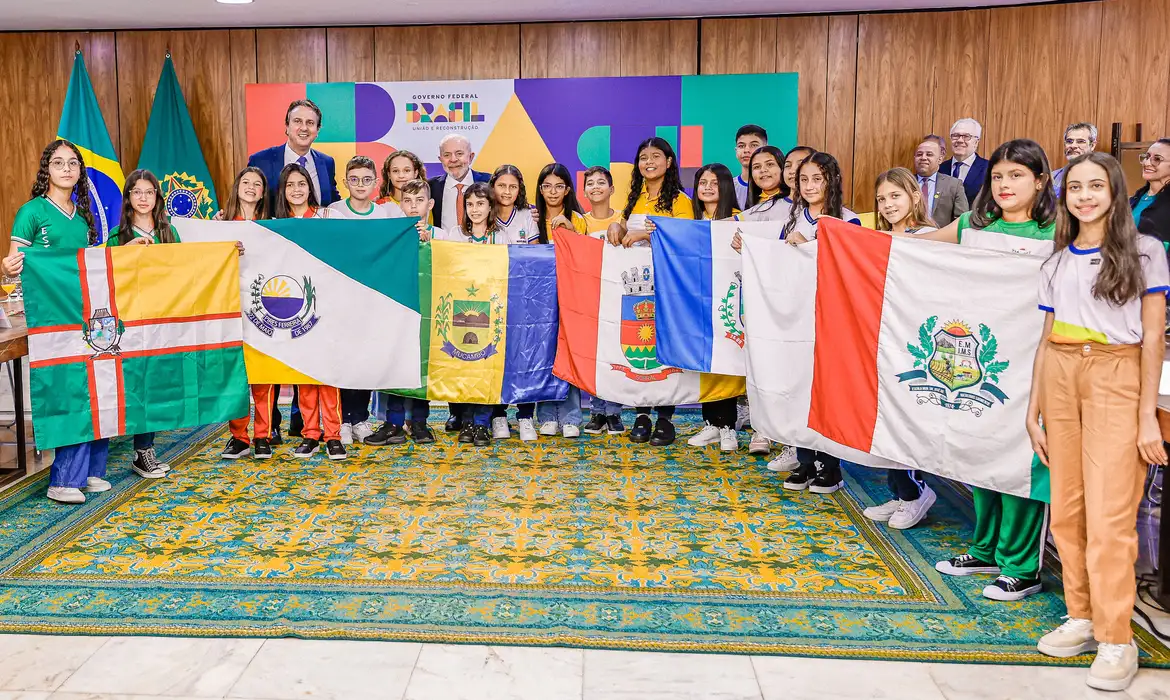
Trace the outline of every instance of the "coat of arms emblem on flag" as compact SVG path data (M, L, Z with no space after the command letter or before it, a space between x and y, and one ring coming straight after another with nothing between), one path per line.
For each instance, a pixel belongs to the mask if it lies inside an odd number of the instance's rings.
M621 302L621 318L620 341L623 354L631 367L627 367L617 364L611 364L611 369L625 373L629 378L644 382L657 381L682 370L671 367L665 367L659 362L656 352L655 301L652 266L646 265L640 268L635 267L621 274L624 291Z
M897 375L899 382L912 381L908 389L916 394L919 406L928 403L955 410L967 411L978 417L997 400L1002 404L1009 398L996 386L1000 374L1008 369L1008 360L996 360L997 340L986 325L980 324L978 336L972 332L970 325L961 320L952 320L936 330L938 316L931 316L918 328L918 344L907 343L907 349L914 358L914 369ZM962 390L979 385L978 394Z
M458 299L451 292L440 296L435 312L434 321L438 332L443 339L441 350L450 356L468 362L483 360L497 354L497 347L502 337L504 320L503 306L497 294L486 300L478 300L473 298L480 290L473 284L465 290L467 296L472 298Z

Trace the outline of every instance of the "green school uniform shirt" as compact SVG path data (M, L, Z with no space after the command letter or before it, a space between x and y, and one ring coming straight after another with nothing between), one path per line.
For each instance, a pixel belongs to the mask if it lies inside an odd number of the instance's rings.
M15 217L11 237L13 242L31 246L50 248L77 249L87 247L89 243L89 231L87 223L75 208L72 214L67 214L56 204L43 196L30 200L20 207Z
M1007 222L1002 219L996 219L981 230L1013 236L1038 240L1054 240L1055 223L1042 227L1036 222L1031 220L1024 222ZM965 212L959 217L958 228L958 242L962 243L963 230L976 228L970 223L971 212Z
M153 243L162 243L157 233L153 231L147 232L137 227L132 227L133 232L135 237L147 237L151 238ZM118 238L121 229L120 226L110 231L109 236L105 245L111 247L117 246L121 245ZM181 242L179 235L172 224L170 230L175 242Z

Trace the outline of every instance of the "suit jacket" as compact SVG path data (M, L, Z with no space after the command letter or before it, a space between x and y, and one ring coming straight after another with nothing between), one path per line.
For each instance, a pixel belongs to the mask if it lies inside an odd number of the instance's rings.
M433 225L438 228L443 228L446 226L455 226L454 222L447 223L442 221L443 200L445 184L447 174L445 171L443 174L429 179L428 181L433 202L434 202L432 210L434 221ZM490 180L491 175L487 173L471 170L472 178L473 182L481 182L485 183Z
M275 204L276 192L280 174L284 167L285 143L256 152L249 157L248 166L258 167L264 174L267 181L270 211L272 211ZM311 148L311 152L321 190L321 206L325 207L334 202L340 200L340 195L336 184L335 163L333 158Z
M973 204L977 195L981 188L987 171L988 161L977 155L963 180L963 185L969 204ZM940 172L952 176L955 162L953 158L944 162L940 168Z
M1138 231L1143 234L1153 236L1164 242L1170 241L1170 188L1164 188L1155 197L1153 202L1142 212L1140 220L1137 224ZM1137 206L1140 200L1149 190L1149 183L1140 188L1130 200L1131 209Z
M957 178L938 172L937 177L933 205L930 212L931 217L940 229L955 220L963 213L969 211L970 207L963 184Z

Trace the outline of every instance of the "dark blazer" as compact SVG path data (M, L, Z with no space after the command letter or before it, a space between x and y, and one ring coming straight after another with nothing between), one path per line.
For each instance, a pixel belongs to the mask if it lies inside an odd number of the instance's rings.
M1156 195L1154 200L1142 213L1137 226L1140 233L1153 236L1164 242L1170 241L1170 186L1162 190ZM1130 200L1131 209L1135 207L1142 196L1148 192L1150 186L1146 183Z
M939 228L944 227L955 220L963 213L969 211L970 207L963 185L956 178L939 172L937 176L933 205L929 214Z
M248 166L258 167L265 175L269 197L270 211L275 204L276 192L280 174L284 167L285 143L256 152L249 157ZM336 184L335 163L333 158L314 149L310 149L321 189L321 199L320 206L325 207L341 198Z
M989 161L977 155L963 180L963 185L969 204L973 204L983 184ZM944 162L940 168L940 172L949 176L953 176L955 162L953 158Z
M429 179L428 181L433 202L433 225L438 228L444 228L445 225L454 226L454 222L446 225L442 220L443 198L445 183L448 174L445 171L443 174ZM471 170L473 182L481 182L486 183L490 180L491 175L487 173Z

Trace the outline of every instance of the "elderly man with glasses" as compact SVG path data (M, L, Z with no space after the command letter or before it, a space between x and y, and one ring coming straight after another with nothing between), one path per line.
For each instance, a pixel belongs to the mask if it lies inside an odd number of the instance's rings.
M1098 131L1096 126L1087 122L1080 122L1067 126L1064 133L1064 153L1066 162L1070 162L1075 158L1088 152L1095 150L1098 140ZM1063 179L1067 166L1053 171L1053 182L1056 193L1059 195L1062 187Z
M951 128L949 138L951 144L952 158L942 164L939 171L961 180L968 201L973 203L983 183L986 173L988 161L976 154L982 131L981 125L971 117L958 120Z

